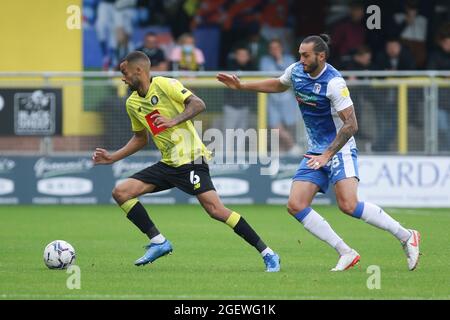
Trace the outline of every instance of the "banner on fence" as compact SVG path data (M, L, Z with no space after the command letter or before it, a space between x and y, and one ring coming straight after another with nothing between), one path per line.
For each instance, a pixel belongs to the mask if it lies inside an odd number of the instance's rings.
M108 166L94 166L90 157L0 157L0 204L103 204L114 203L110 191L119 183L131 175L157 162L159 157L133 156ZM360 156L359 161L360 176L359 195L360 200L373 202L383 206L412 207L450 207L450 157L426 157ZM286 205L290 191L293 176L299 164L296 158L280 158L278 174L270 175L260 175L260 165L238 164L210 164L210 171L215 187L225 204L279 204ZM176 189L172 189L140 197L143 203L149 204L197 203L197 199ZM328 204L335 203L332 187L326 195L318 194L313 204Z

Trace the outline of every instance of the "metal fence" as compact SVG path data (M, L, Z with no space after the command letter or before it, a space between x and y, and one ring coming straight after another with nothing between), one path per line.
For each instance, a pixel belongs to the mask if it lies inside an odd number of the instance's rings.
M5 154L35 154L44 155L67 154L86 154L99 146L113 150L122 147L132 135L130 124L125 108L125 102L128 95L127 89L120 79L120 73L110 72L67 72L24 73L0 72L0 153ZM364 154L416 154L437 155L450 154L450 71L397 72L381 71L343 72L355 106L360 128L356 136L359 151ZM272 99L267 94L229 90L215 79L216 72L180 73L173 72L157 74L176 78L206 102L207 112L200 114L196 119L202 130L215 128L225 133L225 129L248 128L263 129L281 126L280 143L281 151L289 153L293 143L298 146L297 152L303 152L306 147L306 138L302 121L293 95L285 100ZM244 80L280 76L276 73L257 72L237 73ZM257 144L258 151L265 151L271 147L268 137L260 134ZM248 150L251 141L245 145L236 147ZM282 101L294 101L294 107L284 105L290 102ZM152 143L147 150L156 150Z

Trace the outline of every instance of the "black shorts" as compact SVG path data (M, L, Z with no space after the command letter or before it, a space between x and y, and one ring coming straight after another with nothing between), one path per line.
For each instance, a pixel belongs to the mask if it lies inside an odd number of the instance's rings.
M193 195L197 195L211 190L215 190L209 172L209 168L206 162L202 161L201 165L194 162L176 167L172 167L162 162L159 162L136 173L129 178L131 178L139 180L145 183L155 185L156 187L152 193L169 189L176 187L186 193Z

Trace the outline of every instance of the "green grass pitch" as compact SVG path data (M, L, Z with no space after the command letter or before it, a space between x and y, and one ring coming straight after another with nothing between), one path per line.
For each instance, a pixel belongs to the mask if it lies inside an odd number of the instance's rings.
M281 258L282 272L265 274L263 261L255 249L248 245L227 226L209 218L199 205L146 206L152 218L165 236L170 239L174 247L173 254L144 267L133 266L134 260L143 254L146 237L126 219L118 206L0 206L0 299L231 299L235 300L248 299L450 299L450 212L446 209L392 209L387 211L405 226L417 228L422 234L421 250L423 254L416 272L408 271L405 256L398 241L389 234L343 214L335 207L314 207L325 217L344 240L361 254L361 264L343 273L333 273L329 271L339 259L335 251L311 235L280 206L251 205L230 207L242 214L268 245L278 252ZM42 256L45 245L55 239L67 240L75 247L77 255L76 263L81 269L81 289L70 290L65 286L69 275L63 270L48 270L44 264ZM381 289L369 289L367 283L372 274L366 272L371 265L380 266Z

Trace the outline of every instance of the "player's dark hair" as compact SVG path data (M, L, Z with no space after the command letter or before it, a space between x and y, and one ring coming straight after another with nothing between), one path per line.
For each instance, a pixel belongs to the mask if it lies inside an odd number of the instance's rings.
M150 65L150 60L146 54L140 51L134 51L130 53L124 58L124 61L126 61L129 63L142 62L148 62Z
M329 54L329 49L330 37L326 34L321 34L319 35L315 35L306 37L302 42L303 43L314 43L314 47L313 49L315 53L325 52L325 55L328 60Z

